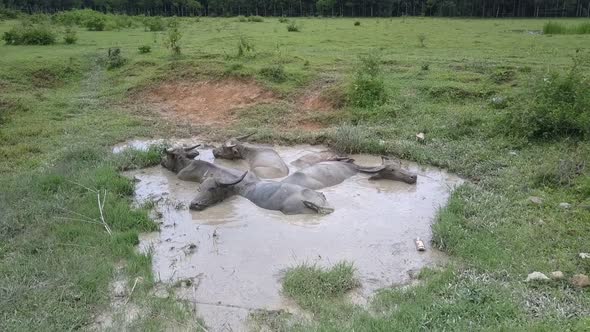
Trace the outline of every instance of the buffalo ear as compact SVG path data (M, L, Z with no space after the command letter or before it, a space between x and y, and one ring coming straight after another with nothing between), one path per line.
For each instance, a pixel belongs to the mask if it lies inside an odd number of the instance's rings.
M308 208L315 211L319 214L328 214L334 212L334 210L333 208L325 207L320 206L310 201L304 200L303 199L303 204Z

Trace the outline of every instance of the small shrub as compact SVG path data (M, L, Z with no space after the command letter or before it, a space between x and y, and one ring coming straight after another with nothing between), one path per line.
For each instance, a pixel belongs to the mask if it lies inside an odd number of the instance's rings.
M165 24L164 20L160 17L147 17L143 19L144 28L145 26L145 31L152 31L150 32L159 31L164 31L165 29Z
M360 59L360 65L354 76L352 85L349 94L351 103L355 106L360 107L371 107L381 105L386 101L386 94L384 81L380 73L380 60L376 55L371 55Z
M47 45L54 44L56 40L56 35L49 26L39 25L24 25L14 27L10 30L4 33L2 38L7 45Z
M240 16L237 17L237 21L240 22L246 22L249 20L245 17L240 15Z
M127 60L122 56L120 48L109 48L107 58L107 65L108 69L112 69L117 68L123 66L126 62Z
M580 23L574 26L567 26L563 24L555 22L546 22L543 27L543 33L546 34L590 34L590 23L588 22Z
M291 21L287 26L287 31L290 32L298 32L300 31L300 27L295 21Z
M138 47L139 53L142 54L150 53L151 51L151 46L149 45L145 45Z
M251 55L254 51L254 47L246 37L240 36L240 38L238 42L238 49L237 56L240 57L247 55Z
M168 33L165 42L167 47L171 50L172 54L177 56L181 54L181 48L179 43L181 38L182 38L182 34L180 31L179 25L178 21L174 21L175 23L171 25L171 27L168 31Z
M426 37L424 34L420 34L419 33L418 38L420 45L420 47L425 47L425 43Z
M20 16L20 12L16 10L8 9L10 8L5 8L4 6L0 5L0 20L16 19L17 18Z
M361 25L360 21L355 21L354 24L354 26L360 26Z
M106 19L104 16L100 16L96 15L87 19L84 23L84 26L90 31L104 31L107 23Z
M247 18L247 21L250 22L262 22L265 20L260 16L251 16Z
M266 78L272 81L277 83L281 83L287 80L288 76L282 65L274 65L272 66L263 68L260 70L260 74Z
M514 80L516 76L516 74L513 70L507 69L496 69L491 75L492 80L496 83L499 84L506 83Z
M333 145L335 150L342 153L357 153L362 151L365 143L366 137L365 133L361 127L345 124L339 127L338 127L335 133Z
M532 90L521 98L525 103L522 108L508 113L500 124L501 128L508 130L508 134L515 134L537 139L547 139L570 136L590 137L590 87L590 80L583 75L581 56L575 56L573 65L567 73L555 72L545 77L540 77L535 80Z
M76 31L73 28L69 27L65 29L64 36L64 42L67 44L74 44L76 43L78 39Z
M277 20L281 23L287 23L289 22L288 18L284 17L281 17Z
M430 70L429 69L429 64L426 63L421 65L421 70L426 71Z

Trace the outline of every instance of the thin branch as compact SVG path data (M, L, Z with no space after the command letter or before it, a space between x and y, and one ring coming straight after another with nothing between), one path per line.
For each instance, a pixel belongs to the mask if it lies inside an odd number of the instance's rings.
M138 283L138 281L143 281L143 278L141 277L137 277L134 282L134 285L133 285L128 297L126 301L125 302L125 306L128 303L133 293L135 288Z

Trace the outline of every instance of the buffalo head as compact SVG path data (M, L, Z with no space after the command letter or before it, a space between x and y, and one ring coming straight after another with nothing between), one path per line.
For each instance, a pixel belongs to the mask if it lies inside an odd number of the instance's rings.
M374 174L369 178L370 180L387 179L397 181L401 181L410 184L415 184L417 181L417 176L416 174L401 168L401 163L397 162L397 164L388 158L382 156L382 165L375 167L364 167L362 170L368 173Z
M254 133L249 134L233 138L226 141L221 147L213 149L213 154L215 158L227 159L231 160L236 159L242 159L243 157L238 147L240 141L244 139L253 135Z
M233 176L225 175L221 178L209 177L201 183L198 189L198 192L196 196L190 203L189 208L192 210L196 210L200 211L205 209L222 201L233 194L233 187L244 179L248 173L248 170L240 176Z
M163 152L164 154L160 164L165 168L177 174L180 170L186 166L186 162L191 160L200 154L196 149L200 144L192 146L188 147L164 148Z

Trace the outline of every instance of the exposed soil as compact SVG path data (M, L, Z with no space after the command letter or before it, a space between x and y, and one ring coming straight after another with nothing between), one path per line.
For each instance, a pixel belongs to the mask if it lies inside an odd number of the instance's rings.
M201 124L222 127L229 125L236 119L234 110L250 107L255 105L272 103L278 100L275 94L253 82L233 79L226 80L200 81L199 82L183 81L165 82L146 91L142 94L143 100L152 106L164 116L183 121L191 121L197 124Z
M283 101L276 94L253 81L234 79L224 79L222 80L190 81L168 81L151 87L133 96L133 102L140 101L150 109L154 110L164 117L180 123L189 123L193 125L202 125L219 128L231 126L242 116L240 110L244 110L258 105L282 103L283 107L287 106L289 112L286 116L291 124L295 124L297 128L310 131L322 129L325 125L319 119L336 110L341 106L325 94L328 84L314 85L292 101Z

